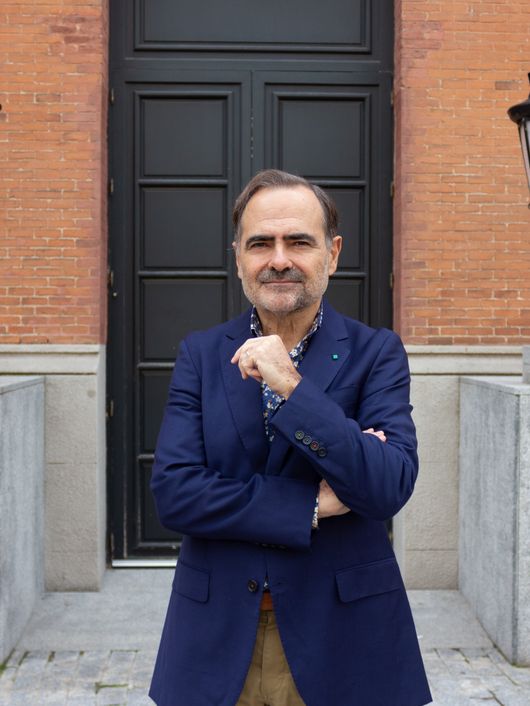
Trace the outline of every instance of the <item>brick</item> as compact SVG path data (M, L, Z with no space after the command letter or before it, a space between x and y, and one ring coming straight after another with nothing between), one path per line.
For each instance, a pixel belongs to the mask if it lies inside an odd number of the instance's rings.
M530 301L530 254L528 193L516 130L506 115L507 107L524 99L528 92L527 77L521 61L530 48L530 5L526 3L454 3L442 6L434 0L397 0L396 5L396 157L394 215L395 239L403 256L399 267L400 281L396 283L395 324L410 343L480 343L485 341L516 344L528 342L529 321L524 311ZM438 292L429 292L423 283L437 281L442 273L444 282Z
M0 56L6 79L1 101L4 133L0 137L0 146L3 177L0 192L0 231L7 236L1 242L0 280L7 285L0 294L0 342L50 342L91 343L104 341L105 303L100 297L106 275L105 171L107 83L108 3L104 0L64 3L59 0L37 1L29 4L18 1L2 5L0 28ZM61 302L50 306L51 296ZM6 315L4 306L9 306L10 312ZM76 281L84 282L78 289Z
M498 341L513 344L529 342L530 271L529 200L516 130L505 114L509 106L524 99L528 91L524 61L530 49L530 4L521 2L456 2L443 4L438 0L396 0L395 103L395 178L394 221L396 286L395 291L395 325L408 342L425 343ZM0 194L0 280L2 284L0 306L16 307L10 317L1 309L0 341L103 342L107 303L101 298L106 274L106 87L108 29L107 0L40 0L27 4L19 0L3 4L0 13L1 60L6 78L0 116L0 158L3 167ZM29 295L12 292L17 285L31 289Z

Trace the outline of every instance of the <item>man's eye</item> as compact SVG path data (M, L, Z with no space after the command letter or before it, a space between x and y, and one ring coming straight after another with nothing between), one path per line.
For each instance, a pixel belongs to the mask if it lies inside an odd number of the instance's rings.
M250 244L249 249L263 248L268 244L265 242L254 242Z

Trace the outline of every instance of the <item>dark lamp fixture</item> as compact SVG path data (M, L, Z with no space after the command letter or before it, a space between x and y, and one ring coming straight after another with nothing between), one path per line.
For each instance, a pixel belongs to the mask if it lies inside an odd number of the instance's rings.
M508 114L511 120L517 123L518 127L523 156L528 183L530 188L530 97L526 100L513 106L508 110ZM530 83L530 74L528 74L529 81Z

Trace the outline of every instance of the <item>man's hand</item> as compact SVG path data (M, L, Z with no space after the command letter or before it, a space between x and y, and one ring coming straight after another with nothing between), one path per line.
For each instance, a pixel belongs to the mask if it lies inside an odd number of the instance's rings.
M318 520L328 517L341 515L350 512L350 509L343 504L337 497L335 493L324 478L319 484L318 503Z
M381 440L381 441L386 442L386 436L384 432L385 431L375 431L373 427L363 431L363 433L370 434L375 436Z
M336 495L325 479L319 483L318 506L318 520L322 519L326 517L343 515L351 510L341 502ZM375 431L373 427L363 431L363 433L374 435L383 442L386 442L386 436L383 431Z
M301 379L279 335L270 335L249 339L237 350L230 362L238 365L243 379L252 378L259 382L264 382L276 393L287 399L293 391Z

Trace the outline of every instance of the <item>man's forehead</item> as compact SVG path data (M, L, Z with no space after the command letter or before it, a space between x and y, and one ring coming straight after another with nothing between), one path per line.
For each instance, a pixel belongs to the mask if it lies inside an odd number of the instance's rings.
M242 215L241 223L243 231L247 230L246 226L250 226L252 231L256 232L256 228L265 232L271 229L278 229L286 232L305 231L306 229L300 229L300 223L312 223L311 231L323 229L323 211L319 200L311 190L303 186L293 187L265 188L256 193L249 201Z

